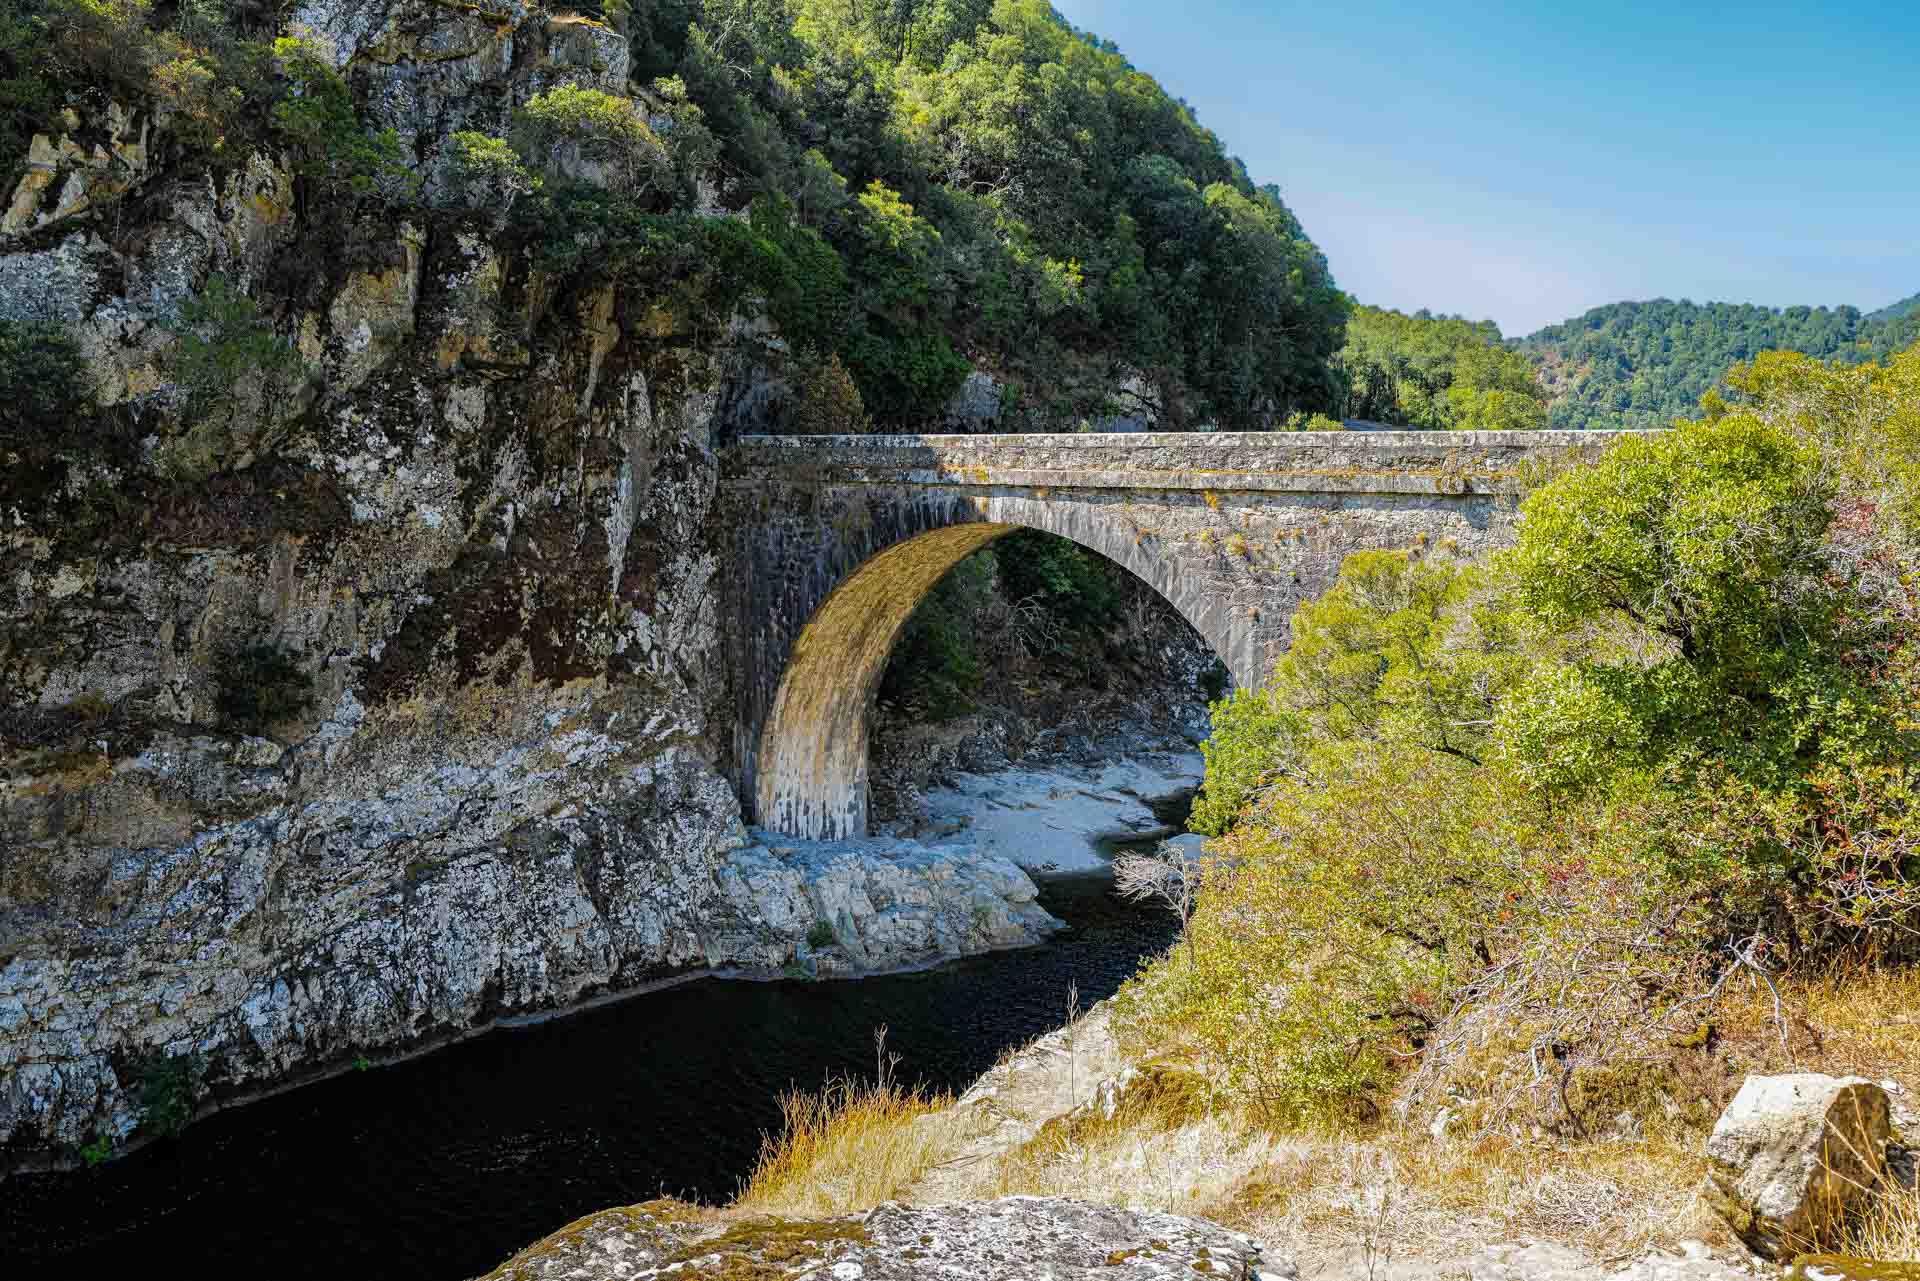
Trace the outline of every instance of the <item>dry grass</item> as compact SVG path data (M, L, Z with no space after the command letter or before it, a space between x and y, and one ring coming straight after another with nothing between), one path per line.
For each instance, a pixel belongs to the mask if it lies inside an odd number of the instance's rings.
M1906 1261L1920 1261L1920 1189L1891 1188L1876 1196L1870 1210L1854 1225L1844 1246L1845 1253L1872 1259Z
M1725 1240L1693 1196L1705 1166L1698 1152L1663 1140L1577 1144L1507 1140L1437 1141L1417 1132L1388 1131L1364 1137L1329 1136L1294 1140L1244 1182L1216 1216L1308 1261L1331 1259L1384 1241L1403 1256L1461 1257L1491 1242L1527 1237L1560 1241L1604 1259L1642 1252L1694 1235Z
M734 1208L753 1213L788 1215L830 1215L861 1211L893 1198L952 1152L955 1127L942 1113L952 1105L952 1097L904 1090L890 1083L869 1086L841 1080L817 1094L792 1093L783 1097L784 1133L764 1140L760 1158Z
M1773 996L1763 987L1749 987L1738 993L1723 1013L1724 1031L1770 1070L1790 1068L1895 1080L1909 1090L1920 1090L1920 966L1897 969L1859 969L1839 971L1792 980L1780 985L1781 1006L1786 1026L1784 1039L1772 1018Z
M952 1112L953 1096L901 1088L893 1075L899 1059L885 1051L885 1026L875 1034L877 1077L870 1085L843 1078L816 1094L793 1092L782 1096L783 1133L763 1138L759 1161L732 1209L745 1214L819 1216L858 1212L894 1198L954 1151L962 1125Z

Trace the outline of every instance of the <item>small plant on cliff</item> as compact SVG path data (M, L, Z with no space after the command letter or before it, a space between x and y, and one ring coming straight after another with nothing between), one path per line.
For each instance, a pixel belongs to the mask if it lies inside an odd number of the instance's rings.
M78 343L57 325L0 319L0 509L18 502L27 511L70 493L80 500L74 506L85 509L94 487L73 480L98 475L101 470L92 466L107 450L109 420L93 404L85 365Z
M603 173L610 187L632 193L671 191L675 177L667 150L635 100L569 83L532 97L516 114L516 140L524 154L548 157L557 176L580 177L579 167Z
M297 29L274 42L273 53L288 86L287 95L273 107L271 117L275 127L297 144L302 175L334 195L362 199L377 196L399 201L410 198L417 185L398 135L391 127L376 131L368 129L358 115L351 86L335 68L333 56L323 37L310 31Z
M0 185L10 192L23 168L33 133L47 128L57 116L64 89L57 72L49 67L52 49L44 6L33 0L0 0Z
M276 723L298 714L313 705L312 678L302 669L292 652L258 643L230 653L220 660L214 674L218 686L217 705L223 722L229 729L257 735Z
M144 1130L158 1137L173 1137L181 1133L190 1122L205 1077L205 1064L198 1054L153 1056L134 1067L133 1076Z
M823 919L816 921L807 934L806 941L809 947L817 950L835 945L837 938L832 925Z
M517 198L540 188L540 179L529 170L519 155L506 140L474 131L461 131L452 135L453 163L465 199L476 208L496 209L503 213L509 211Z
M103 1164L111 1158L114 1148L112 1140L106 1136L101 1136L77 1150L79 1157L88 1168L94 1168Z
M810 435L855 434L865 432L870 426L859 389L835 353L813 370L804 382L802 395L791 429L795 434Z
M50 445L72 437L75 421L92 411L85 365L78 343L60 327L51 324L0 319L0 446Z
M182 436L166 443L157 460L163 471L195 480L216 470L233 454L257 445L259 432L297 403L311 373L299 353L276 333L253 300L217 273L209 278L202 292L185 302L173 327L180 338L167 363L181 394Z

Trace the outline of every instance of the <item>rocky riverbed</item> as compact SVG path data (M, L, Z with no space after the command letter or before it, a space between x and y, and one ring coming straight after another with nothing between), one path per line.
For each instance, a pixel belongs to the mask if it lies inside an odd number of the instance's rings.
M1107 866L1112 845L1183 834L1186 811L1205 774L1199 745L1208 731L1205 708L1195 701L1157 722L1123 719L1097 734L1071 736L1057 746L1025 752L1016 760L999 751L966 756L966 765L941 772L916 796L916 811L887 825L890 831L939 840L964 834L986 853L1001 856L1038 875L1100 871Z

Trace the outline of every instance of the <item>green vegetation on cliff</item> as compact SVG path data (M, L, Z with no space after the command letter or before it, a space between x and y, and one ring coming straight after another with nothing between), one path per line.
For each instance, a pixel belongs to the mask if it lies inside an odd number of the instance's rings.
M337 260L353 212L372 201L431 218L462 213L512 218L512 239L540 268L584 282L609 275L670 294L712 315L763 303L785 341L798 386L844 369L877 424L935 422L971 370L1000 381L991 417L1008 427L1071 427L1113 413L1145 414L1168 427L1266 428L1333 405L1337 391L1326 362L1339 345L1346 306L1320 254L1273 188L1259 186L1187 109L1110 47L1070 28L1044 0L907 0L880 7L833 0L676 0L601 10L631 44L631 80L562 81L452 137L442 156L401 135L387 105L370 101L362 55L344 57L312 30L277 27L265 8L140 0L0 0L0 160L15 175L35 134L60 137L69 105L89 117L113 102L166 113L158 151L179 167L233 168L260 145L292 155L307 238L295 256L312 264Z
M1257 427L1332 403L1325 361L1338 344L1344 306L1320 255L1272 188L1258 187L1187 110L1115 51L1071 29L1041 0L909 0L882 6L811 0L786 5L734 0L681 1L633 11L636 73L684 97L714 141L723 204L776 200L827 241L846 268L845 308L831 329L802 336L840 356L878 422L911 422L933 418L973 366L1001 377L1015 422L1050 426L1143 406L1170 426ZM1137 400L1114 400L1131 377Z
M1920 295L1866 316L1853 307L1795 307L1779 309L1748 305L1661 300L1610 304L1517 341L1514 347L1535 362L1552 399L1549 415L1552 426L1568 428L1658 428L1685 414L1737 364L1769 351L1790 351L1851 364L1882 360L1920 339Z

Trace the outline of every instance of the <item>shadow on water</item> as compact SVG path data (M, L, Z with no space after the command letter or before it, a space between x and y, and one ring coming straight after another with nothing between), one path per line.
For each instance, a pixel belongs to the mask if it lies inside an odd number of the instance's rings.
M408 1062L342 1076L205 1119L182 1136L96 1170L14 1177L0 1187L0 1273L25 1277L83 1277L162 1261L187 1275L455 1279L483 1274L528 1243L598 1209L669 1194L724 1201L754 1163L762 1133L778 1126L780 1091L816 1087L833 1075L872 1073L874 1027L884 1023L906 1079L958 1091L1009 1049L1061 1024L1073 986L1083 1007L1110 994L1176 933L1168 913L1118 901L1104 876L1053 879L1042 886L1042 902L1072 927L1042 947L963 960L918 973L839 983L699 981L547 1023L503 1029Z

